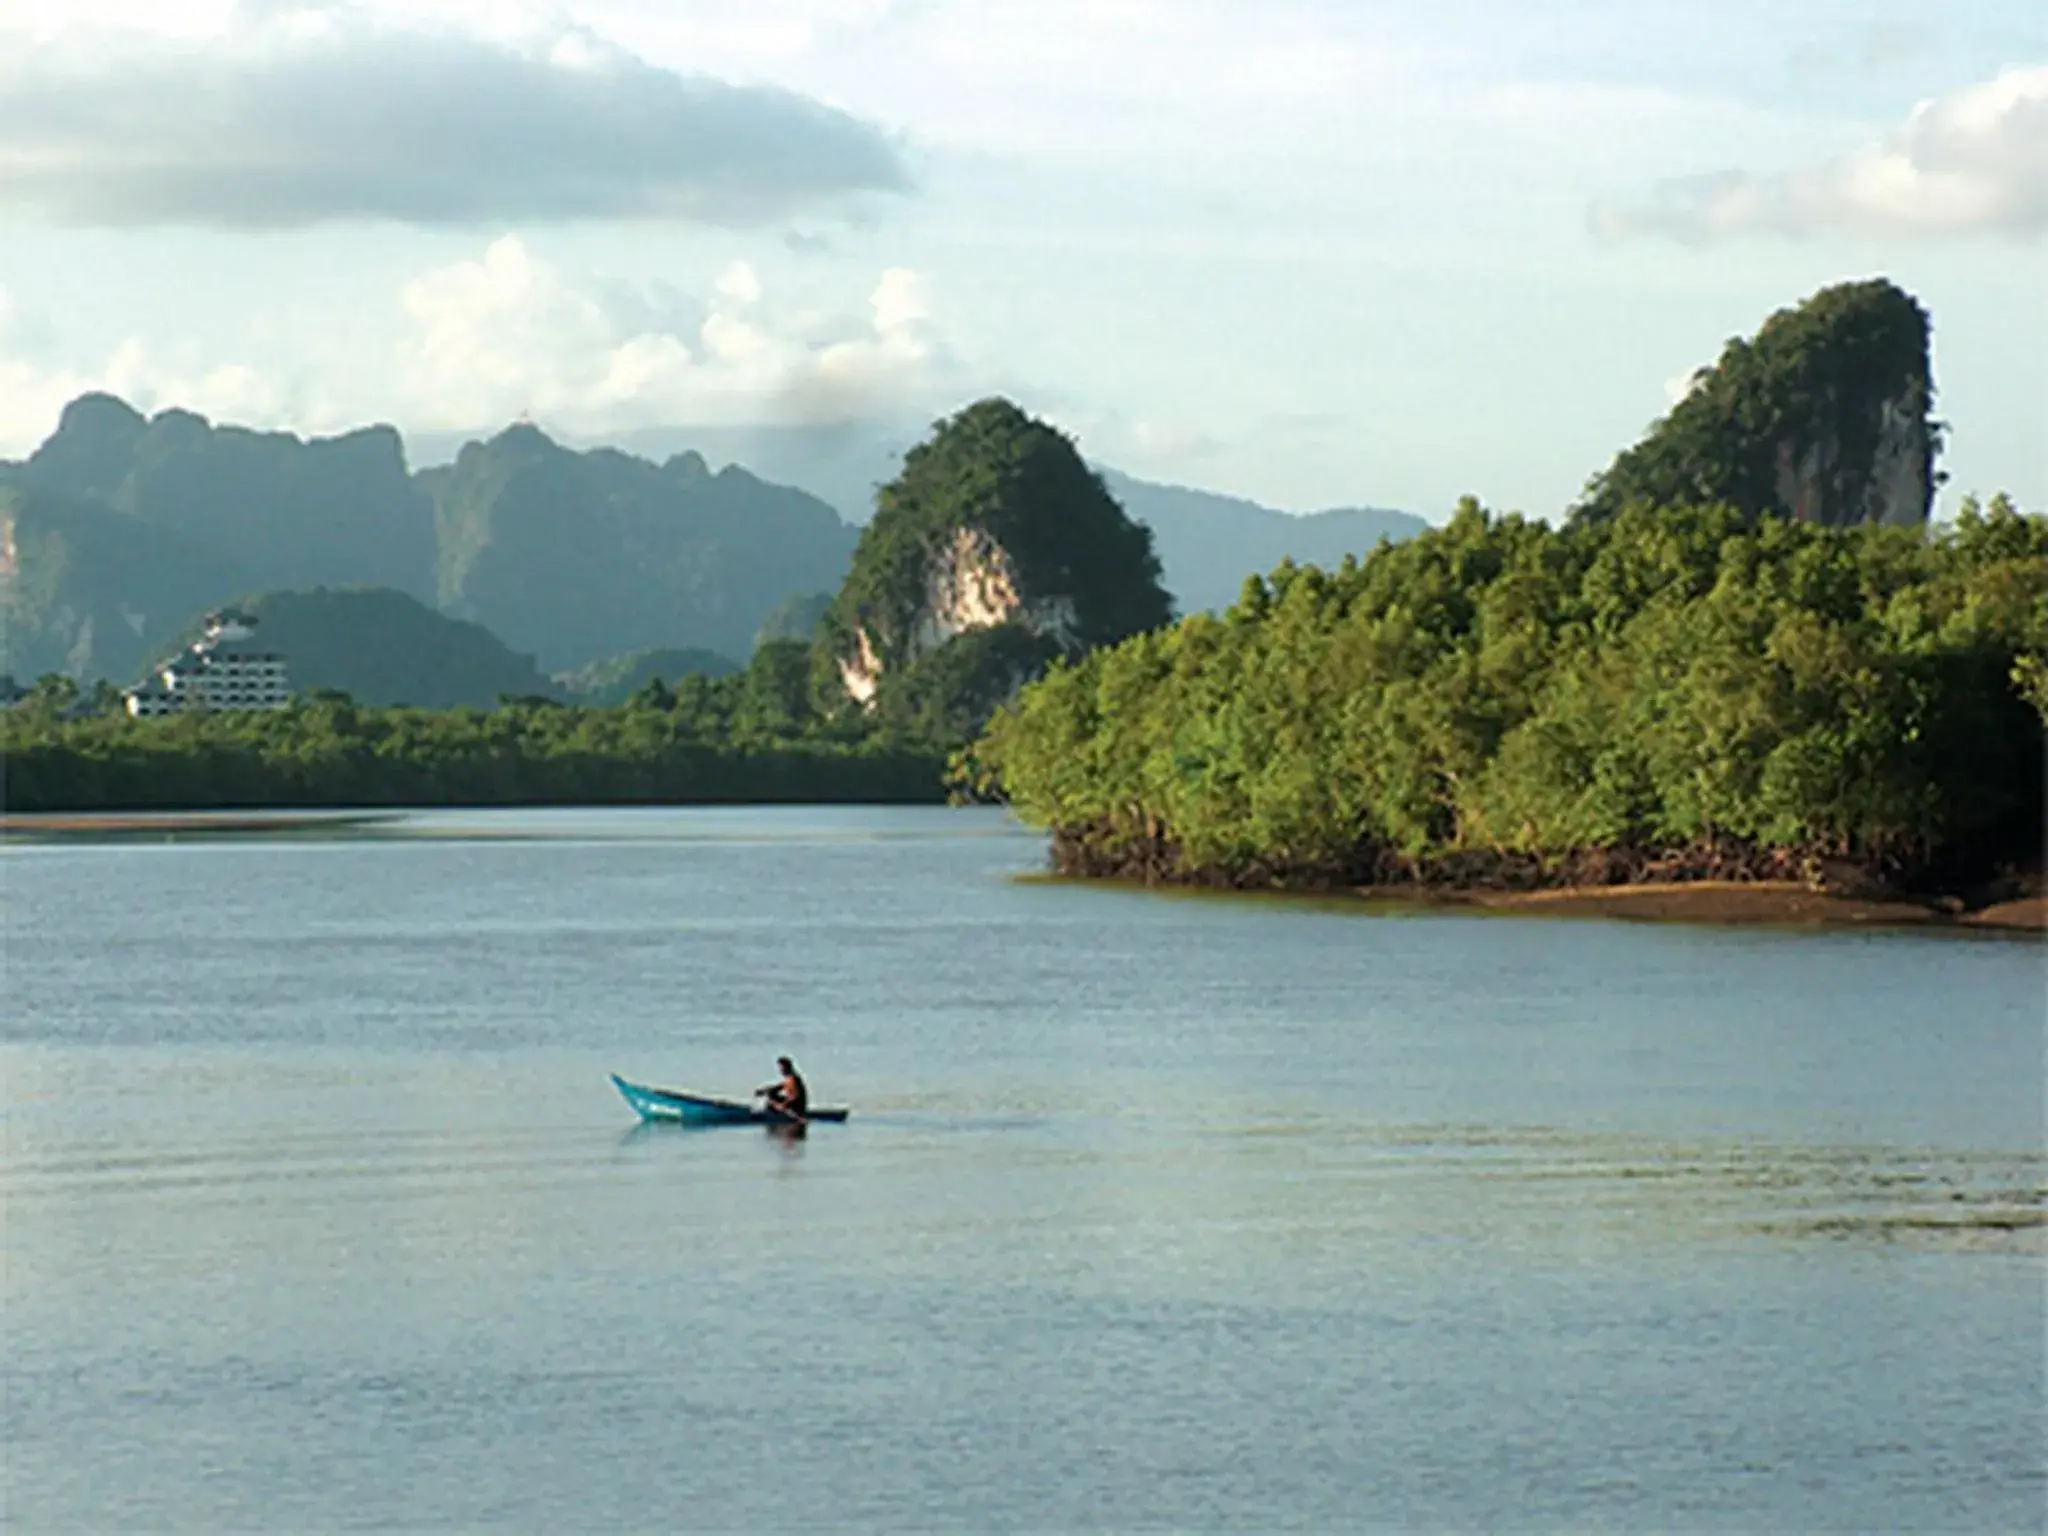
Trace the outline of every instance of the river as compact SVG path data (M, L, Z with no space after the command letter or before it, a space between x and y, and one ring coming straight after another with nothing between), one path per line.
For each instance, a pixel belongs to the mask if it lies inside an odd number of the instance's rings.
M2048 946L1975 935L1698 928L1141 893L1038 879L1044 844L991 810L748 809L430 813L333 834L18 842L0 851L4 901L4 1520L10 1529L1028 1530L2040 1529L2044 1518L2043 1078ZM744 1097L785 1051L851 1120L804 1136L638 1127L607 1075Z

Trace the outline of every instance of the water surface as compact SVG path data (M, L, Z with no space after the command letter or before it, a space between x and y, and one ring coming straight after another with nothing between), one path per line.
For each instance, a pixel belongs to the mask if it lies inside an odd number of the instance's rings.
M2043 946L1919 933L1804 933L1351 911L1022 881L1043 845L988 811L753 810L433 813L335 837L19 845L0 853L5 902L5 1516L11 1529L746 1528L787 1518L858 1529L2039 1528L2043 1518ZM853 1120L803 1138L636 1128L605 1075L743 1095L786 1050Z

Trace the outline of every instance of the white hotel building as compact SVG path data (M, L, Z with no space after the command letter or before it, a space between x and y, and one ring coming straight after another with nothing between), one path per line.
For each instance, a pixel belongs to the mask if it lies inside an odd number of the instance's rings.
M245 614L230 610L206 615L202 638L161 666L155 678L124 693L127 712L137 717L153 717L195 710L279 709L291 699L284 658L254 640L255 619Z

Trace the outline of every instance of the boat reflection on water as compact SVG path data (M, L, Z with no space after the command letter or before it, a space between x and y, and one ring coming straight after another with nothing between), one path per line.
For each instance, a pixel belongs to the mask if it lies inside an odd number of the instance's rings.
M668 1120L642 1120L634 1123L619 1135L617 1144L621 1148L673 1137L692 1137L707 1131L724 1128L715 1123ZM801 1158L810 1127L806 1124L769 1124L762 1127L764 1140L776 1145L786 1158Z

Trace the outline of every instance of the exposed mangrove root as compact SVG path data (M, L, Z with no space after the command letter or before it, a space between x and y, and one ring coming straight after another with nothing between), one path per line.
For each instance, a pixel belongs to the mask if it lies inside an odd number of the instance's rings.
M1063 876L1225 890L1281 890L1308 893L1374 888L1413 889L1419 892L1502 893L1703 882L1798 883L1818 893L1863 899L1897 899L1939 890L1970 889L1980 902L2039 891L2041 873L2006 869L1948 870L1894 849L1850 856L1831 848L1761 846L1733 838L1705 839L1681 845L1586 848L1547 854L1480 848L1416 855L1362 842L1340 860L1299 861L1261 857L1228 863L1191 864L1174 838L1155 825L1137 833L1121 829L1057 827L1051 833L1051 863Z

